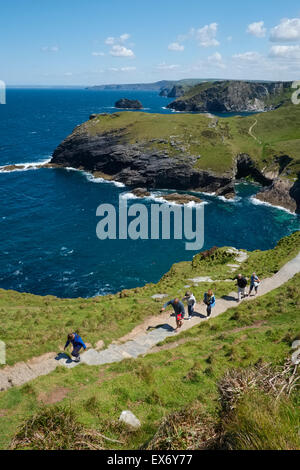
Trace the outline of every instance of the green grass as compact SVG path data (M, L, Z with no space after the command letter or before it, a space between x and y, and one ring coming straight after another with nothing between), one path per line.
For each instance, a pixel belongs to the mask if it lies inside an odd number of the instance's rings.
M226 255L226 249L220 249L216 260L210 259L201 261L200 256L196 256L193 262L182 262L173 265L157 284L148 284L143 287L124 291L115 295L85 299L61 299L50 296L44 297L10 291L0 290L0 337L6 342L7 352L7 363L10 365L50 351L56 352L64 345L68 332L78 330L85 341L93 345L102 338L106 345L126 334L145 319L158 314L162 303L150 297L158 293L167 294L171 298L176 296L183 297L185 293L184 285L191 285L196 298L201 300L204 292L211 287L218 298L234 290L233 274L227 264L233 262L232 255ZM283 239L275 250L263 252L257 251L249 253L249 259L241 268L248 276L255 270L260 277L265 277L275 272L285 263L296 255L300 247L300 231ZM199 276L207 276L222 282L204 283L195 286L189 279ZM224 281L232 278L231 282Z
M242 397L235 410L227 416L222 421L225 442L227 448L237 450L299 450L300 446L300 437L299 433L300 425L300 419L299 394L291 399L286 397L282 397L277 401L268 394L262 392L257 390L250 390Z
M81 125L74 131L74 135L87 134L92 136L110 132L117 132L123 143L132 144L137 143L141 144L147 149L166 151L171 157L189 160L193 157L195 169L204 170L210 170L218 174L232 173L237 155L244 153L248 154L263 173L273 173L290 178L297 178L300 171L300 156L299 152L300 128L300 106L293 105L288 103L273 111L243 117L219 118L216 127L212 126L213 120L202 114L180 114L164 115L139 112L124 112L98 117ZM257 141L249 133L249 129L257 119L257 124L252 131ZM291 158L282 168L282 159L285 155ZM197 85L201 88L212 85L208 83Z
M47 376L41 377L22 387L14 388L0 394L1 427L0 448L7 448L18 427L37 413L40 408L40 397L49 394L62 387L67 388L68 394L61 404L63 406L70 404L75 414L75 418L86 430L96 430L110 438L120 440L123 444L105 442L105 448L122 448L131 449L138 448L152 438L163 418L186 407L187 403L200 402L204 413L216 420L219 414L220 406L217 383L226 372L233 368L248 368L262 360L276 365L282 364L291 351L291 343L300 333L299 303L300 283L300 274L285 285L250 303L244 303L220 316L180 334L175 340L183 339L182 344L177 345L168 340L164 343L172 348L134 360L127 360L112 365L93 367L82 365L72 370L60 368ZM143 422L140 430L127 433L118 424L119 415L123 409L130 409ZM285 430L288 421L284 418L278 429ZM48 405L49 409L56 405Z

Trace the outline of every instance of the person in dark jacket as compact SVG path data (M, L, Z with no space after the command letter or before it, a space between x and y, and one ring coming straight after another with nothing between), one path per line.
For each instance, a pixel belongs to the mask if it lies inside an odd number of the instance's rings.
M184 305L178 298L174 298L176 299L171 300L164 305L161 310L162 313L169 305L172 305L173 308L175 313L176 319L176 323L177 327L176 330L180 328L181 328L185 314L185 310Z
M75 362L80 362L80 350L83 348L85 351L86 347L81 337L76 333L72 333L68 335L67 341L65 345L64 350L68 347L70 343L72 344L73 348L73 350L71 354L75 358Z
M203 301L204 303L207 307L207 318L209 318L211 314L212 309L215 305L216 302L215 297L212 290L211 289L206 293L204 295L204 299Z
M248 282L246 278L241 274L239 274L237 278L238 296L238 297L237 301L240 302L242 298L246 297L246 293L245 290L247 286Z

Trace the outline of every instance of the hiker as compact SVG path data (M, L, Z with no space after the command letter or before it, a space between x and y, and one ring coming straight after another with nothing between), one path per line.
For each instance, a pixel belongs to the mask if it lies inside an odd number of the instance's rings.
M240 302L242 297L243 298L246 297L246 293L245 290L248 283L247 279L241 274L239 274L237 278L238 293L238 297L237 301Z
M255 289L255 294L256 296L258 292L258 288L261 281L260 280L256 274L257 273L253 273L251 277L250 283L250 287L249 294L248 293L249 297L253 289Z
M182 321L185 315L185 310L184 305L178 298L174 298L176 299L171 300L164 305L161 310L162 313L169 305L172 305L173 308L175 313L176 319L176 323L177 327L176 330L180 328L181 328L183 322Z
M182 302L187 301L188 307L188 316L187 320L191 320L192 317L194 313L194 308L196 303L196 299L192 292L188 292L190 291L186 292L185 296L182 300Z
M71 342L73 346L73 350L71 354L75 358L75 362L80 362L80 355L79 353L82 348L86 349L86 346L83 341L81 337L76 333L70 333L72 334L68 334L66 345L65 344L64 350L68 347Z
M215 305L216 302L215 297L212 290L210 288L204 295L204 299L203 301L204 303L207 307L207 318L209 318L211 314L212 309Z

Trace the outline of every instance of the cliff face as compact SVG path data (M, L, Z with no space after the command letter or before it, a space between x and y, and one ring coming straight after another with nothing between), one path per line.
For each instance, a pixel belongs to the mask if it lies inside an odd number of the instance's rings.
M90 120L75 128L72 134L63 141L54 152L50 166L71 167L89 171L105 178L121 182L132 188L149 188L204 191L230 198L235 196L234 184L238 179L249 178L267 187L256 196L261 200L300 213L299 152L299 127L300 107L289 105L270 113L262 113L253 120L253 116L218 119L196 114L159 115L139 112L125 112L110 114L92 115ZM253 133L253 123L256 123L255 132L259 139ZM274 137L283 139L274 143ZM261 138L266 144L261 146Z
M146 187L163 189L167 188L183 190L196 189L207 192L217 192L221 190L232 182L231 175L217 175L209 171L196 170L193 166L195 162L192 157L186 159L170 157L167 152L148 148L143 143L129 144L124 144L122 132L111 132L91 137L87 134L83 134L76 132L65 140L55 151L51 160L51 164L82 169L93 172L98 172L116 181L131 187Z
M291 88L291 82L276 82L266 83L234 81L227 81L225 82L216 82L209 84L196 85L190 89L181 97L168 105L168 108L180 111L209 112L243 112L266 111L272 110L278 107L286 101L286 95Z

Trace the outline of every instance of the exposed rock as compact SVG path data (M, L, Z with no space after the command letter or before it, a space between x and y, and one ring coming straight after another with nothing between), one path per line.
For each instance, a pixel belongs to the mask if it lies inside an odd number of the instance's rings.
M235 190L234 183L232 180L232 182L225 186L217 190L216 193L217 196L222 196L226 198L227 199L231 199L235 198L236 195Z
M141 198L148 197L152 194L144 188L136 188L132 190L132 193L136 196Z
M142 103L138 100L133 100L125 98L122 98L115 103L115 107L117 108L126 109L142 109L143 107Z
M232 182L232 174L219 175L207 170L199 170L194 168L194 159L188 156L182 155L176 157L168 155L167 151L149 148L143 142L134 144L123 143L124 138L122 129L95 135L95 136L76 128L70 136L58 146L53 155L51 163L59 166L83 169L87 171L101 173L111 177L115 181L123 183L129 187L163 189L173 188L177 190L193 190L207 192L214 192Z
M270 82L266 83L239 81L218 81L210 84L198 85L188 90L187 96L184 95L167 106L169 108L181 111L208 112L258 112L272 110L284 103L284 93L286 89L291 88L291 82ZM282 95L282 103L280 99Z
M267 203L285 208L293 212L300 213L300 180L293 182L286 179L282 179L278 178L273 182L271 186L258 193L255 197L260 200Z
M137 417L130 411L126 410L127 411L122 411L119 420L120 421L132 427L137 429L138 428L141 426L141 423Z
M166 201L171 202L178 204L188 204L189 202L193 202L199 204L203 202L200 198L187 194L171 193L173 194L163 195L163 197Z
M165 298L168 297L168 294L154 294L154 295L150 297L155 300L160 300Z
M97 351L103 349L104 345L104 341L102 340L100 340L96 343L95 348Z

